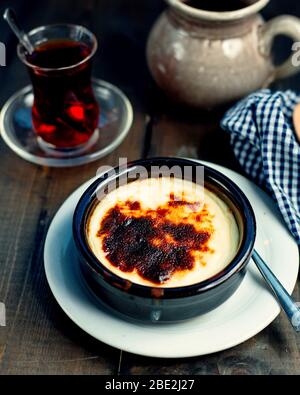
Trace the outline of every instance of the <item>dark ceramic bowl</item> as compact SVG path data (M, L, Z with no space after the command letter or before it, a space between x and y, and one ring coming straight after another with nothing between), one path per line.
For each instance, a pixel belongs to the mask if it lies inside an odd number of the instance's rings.
M83 275L90 287L99 298L112 308L126 316L146 322L170 322L186 320L212 310L228 299L236 290L240 284L245 274L246 266L250 259L254 244L256 233L256 225L253 210L247 198L237 185L224 175L208 166L204 166L204 179L205 187L215 193L227 204L234 214L239 230L240 236L239 247L236 255L224 270L208 280L187 286L172 288L160 288L135 284L114 274L97 259L91 250L87 241L86 232L86 227L89 215L96 204L99 194L110 182L117 182L128 175L130 178L137 166L144 166L149 173L153 166L165 166L169 167L178 166L182 169L186 166L191 166L195 172L199 163L189 160L173 158L154 158L129 163L126 168L117 168L99 177L83 194L75 210L73 220L73 234L80 260ZM196 182L195 174L191 174L190 179Z

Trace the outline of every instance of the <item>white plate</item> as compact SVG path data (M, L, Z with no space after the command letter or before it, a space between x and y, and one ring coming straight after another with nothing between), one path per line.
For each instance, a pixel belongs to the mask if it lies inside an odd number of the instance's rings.
M72 217L74 209L82 193L93 180L90 180L75 191L64 203L55 216L49 229L45 244L44 257L46 275L51 289L57 301L65 312L79 327L92 336L114 347L137 354L155 357L188 357L207 354L227 349L243 342L258 333L273 321L280 311L279 306L262 279L253 262L249 263L249 269L241 285L230 299L213 311L183 323L159 325L139 324L123 320L96 301L90 293L81 278L72 238ZM249 199L255 211L257 222L257 237L255 247L272 269L291 294L296 282L299 263L298 248L285 226L272 200L254 184L242 176L230 170L214 164L206 164L222 172L239 185Z

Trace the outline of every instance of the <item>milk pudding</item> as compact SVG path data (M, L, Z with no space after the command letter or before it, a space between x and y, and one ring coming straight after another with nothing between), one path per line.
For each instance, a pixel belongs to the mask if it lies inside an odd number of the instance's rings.
M86 232L89 247L97 258L105 267L118 276L140 285L155 287L175 287L186 286L197 283L210 278L222 271L231 261L237 253L240 238L237 224L231 209L215 193L195 183L175 178L161 177L134 181L119 187L106 195L95 205L88 218Z

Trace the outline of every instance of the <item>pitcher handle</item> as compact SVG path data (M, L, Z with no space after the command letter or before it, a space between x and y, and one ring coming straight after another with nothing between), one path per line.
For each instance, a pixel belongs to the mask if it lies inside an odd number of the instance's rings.
M278 66L274 66L274 79L278 79L285 78L297 73L300 69L300 19L296 17L288 15L281 15L283 16L276 17L271 20L267 22L261 27L259 45L261 54L265 56L270 56L272 46L274 39L277 35L284 35L292 38L294 41L292 48L293 51L298 51L298 59L295 57L296 53L294 52L290 55L288 59L282 64Z

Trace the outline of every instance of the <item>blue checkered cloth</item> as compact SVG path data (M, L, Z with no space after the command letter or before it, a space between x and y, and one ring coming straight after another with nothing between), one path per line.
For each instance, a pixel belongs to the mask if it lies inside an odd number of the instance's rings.
M230 133L230 140L236 157L247 174L270 193L275 200L284 219L289 229L300 246L300 145L297 141L293 127L293 109L300 100L300 96L291 91L273 93L269 90L261 90L242 100L226 113L221 123L222 128Z

